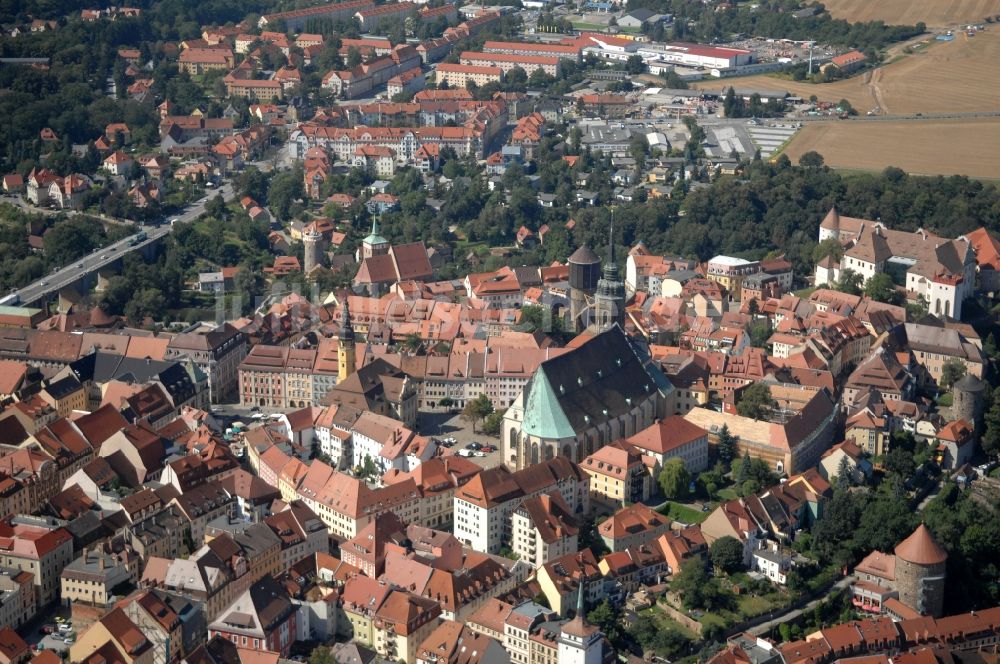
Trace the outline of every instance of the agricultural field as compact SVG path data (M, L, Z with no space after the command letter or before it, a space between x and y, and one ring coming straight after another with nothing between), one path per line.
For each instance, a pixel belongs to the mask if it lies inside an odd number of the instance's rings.
M784 153L795 163L804 152L815 151L823 155L826 163L832 167L876 171L893 165L913 174L963 174L975 178L1000 180L1000 163L997 159L995 146L1000 145L1000 118L995 119L942 121L930 120L888 121L835 121L807 124L788 145Z
M769 75L761 75L724 80L705 80L694 84L696 88L716 90L729 85L742 88L783 89L807 99L814 94L821 100L835 102L846 98L861 115L878 105L884 114L899 114L995 111L1000 107L1000 85L995 84L997 63L1000 59L1000 25L995 24L971 38L960 31L952 42L938 42L932 39L912 54L902 55L898 61L849 79L826 84L798 82Z
M913 25L922 22L929 26L938 27L983 22L987 15L994 16L1000 13L1000 4L995 0L824 0L823 4L833 17L854 22L864 22L878 20L894 25Z

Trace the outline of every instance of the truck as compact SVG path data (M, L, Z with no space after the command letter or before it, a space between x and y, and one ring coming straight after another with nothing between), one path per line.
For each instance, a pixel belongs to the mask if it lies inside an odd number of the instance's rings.
M132 238L129 243L130 246L134 246L146 240L148 236L147 235L146 231L140 231L134 236Z

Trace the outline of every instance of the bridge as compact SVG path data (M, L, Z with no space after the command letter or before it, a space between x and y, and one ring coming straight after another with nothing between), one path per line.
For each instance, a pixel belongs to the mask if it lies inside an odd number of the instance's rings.
M43 304L61 293L71 289L81 294L87 293L97 282L101 273L117 272L120 268L122 260L129 252L140 252L148 261L154 257L160 243L173 229L173 224L192 221L202 214L208 200L217 194L213 192L190 206L182 213L171 218L170 222L156 227L146 228L135 234L99 249L48 275L11 293L0 300L0 305L29 306ZM226 183L216 191L225 198L230 198L233 192L231 184Z

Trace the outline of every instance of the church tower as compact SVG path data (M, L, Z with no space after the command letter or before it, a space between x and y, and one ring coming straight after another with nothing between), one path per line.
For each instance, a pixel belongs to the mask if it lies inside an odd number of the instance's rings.
M625 308L625 285L620 277L617 265L615 261L614 241L614 222L612 217L609 247L607 260L603 267L602 275L598 283L595 295L595 309L594 332L602 332L616 323L623 328Z
M380 235L377 215L373 214L372 229L371 233L367 237L363 239L362 243L360 261L374 256L387 254L389 251L389 243L385 238Z
M338 382L342 382L354 371L356 363L355 348L355 334L351 321L347 296L345 296L341 311L338 349Z
M600 274L600 258L586 245L581 245L568 259L569 272L571 329L575 332L582 332L587 326L587 316L589 304L595 294Z
M599 629L587 621L584 614L585 581L581 579L578 594L576 616L562 626L560 636L558 650L558 664L601 664L603 657L603 636Z

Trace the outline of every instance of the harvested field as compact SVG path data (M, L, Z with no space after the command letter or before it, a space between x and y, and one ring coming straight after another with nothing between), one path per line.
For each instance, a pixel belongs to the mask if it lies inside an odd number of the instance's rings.
M971 121L944 121L922 120L896 121L834 121L808 124L796 135L784 152L795 164L806 151L818 151L831 167L878 171L893 165L913 174L961 174L976 178L1000 180L1000 165L996 153L996 146L1000 145L1000 118Z
M823 4L833 17L847 20L851 22L862 22L881 20L888 24L899 25L914 25L921 22L934 27L983 22L987 15L994 16L1000 13L1000 3L996 0L824 0Z
M880 104L883 114L902 114L995 111L1000 107L1000 86L996 82L997 63L1000 59L1000 25L995 24L972 38L960 32L952 42L931 42L929 46L896 62L853 78L826 84L813 84L793 81L765 75L729 79L725 81L709 80L697 82L695 86L702 89L717 90L730 85L742 88L783 89L807 99L813 94L823 101L838 101L845 98L862 114Z

